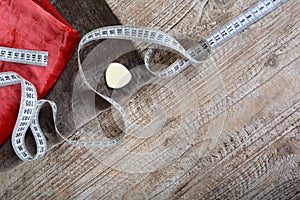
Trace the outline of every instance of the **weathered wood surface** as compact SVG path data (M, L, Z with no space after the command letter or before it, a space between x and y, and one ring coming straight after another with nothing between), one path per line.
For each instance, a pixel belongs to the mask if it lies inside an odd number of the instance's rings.
M300 54L299 47L300 1L292 0L253 25L212 53L211 59L200 65L193 65L178 76L170 80L154 80L152 85L143 88L133 95L126 109L134 108L129 112L130 124L128 135L122 144L111 148L92 149L80 148L63 143L49 151L45 158L25 164L19 168L1 175L0 195L5 199L70 199L122 199L259 199L300 199L300 193L300 100ZM190 33L198 36L205 35L256 2L255 0L204 1L192 0L183 1L175 0L154 1L144 0L108 0L109 5L123 24L158 27L171 33ZM103 121L109 125L109 115L104 112L77 132L78 138L83 133L92 132L99 129L98 121Z

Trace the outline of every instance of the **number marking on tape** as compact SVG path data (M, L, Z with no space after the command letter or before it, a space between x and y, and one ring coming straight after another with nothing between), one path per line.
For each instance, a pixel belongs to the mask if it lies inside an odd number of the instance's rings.
M34 65L41 66L47 66L48 62L48 52L42 51L29 50L13 48L4 47L0 46L0 60L4 61L17 63Z

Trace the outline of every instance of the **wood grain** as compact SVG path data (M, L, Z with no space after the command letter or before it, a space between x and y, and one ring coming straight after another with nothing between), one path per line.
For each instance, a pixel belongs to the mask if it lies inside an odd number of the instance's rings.
M63 143L55 147L42 159L24 164L20 168L1 174L0 193L3 199L174 199L300 199L300 193L300 77L299 45L300 3L296 0L291 0L213 52L209 60L202 64L195 64L174 78L166 80L152 79L149 85L144 85L124 103L129 113L129 128L124 143L110 148L80 148ZM113 11L123 24L157 27L170 33L187 33L199 36L204 36L255 3L255 0L200 1L192 0L183 1L177 0L156 1L136 0L107 0ZM108 110L102 112L93 120L77 131L74 136L80 139L87 133L93 133L117 125L112 122L114 115ZM138 48L143 49L145 44L135 43Z

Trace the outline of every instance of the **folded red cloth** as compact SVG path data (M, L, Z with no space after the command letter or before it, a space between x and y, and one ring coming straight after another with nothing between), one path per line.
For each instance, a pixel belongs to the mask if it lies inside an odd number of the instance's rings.
M0 0L0 46L25 49L47 51L48 53L48 66L44 67L29 65L6 62L0 62L0 72L13 71L17 73L35 85L38 94L38 98L42 98L49 90L53 85L57 79L70 58L79 40L79 36L76 30L71 27L47 0ZM20 85L0 87L0 146L11 134L17 118L20 102Z

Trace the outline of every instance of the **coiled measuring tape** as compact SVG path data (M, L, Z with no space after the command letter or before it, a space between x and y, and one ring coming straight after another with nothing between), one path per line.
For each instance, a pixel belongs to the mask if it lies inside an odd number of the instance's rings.
M96 29L86 34L81 40L78 47L78 55L88 43L98 40L105 39L138 40L166 47L176 51L184 57L183 59L178 59L172 64L164 70L156 72L151 71L149 66L151 51L147 52L145 58L145 65L148 70L156 76L162 78L172 77L183 70L194 62L198 63L203 61L210 52L243 30L247 27L287 1L288 0L262 0L212 33L201 42L189 49L185 49L175 38L159 30L144 27L128 26L113 26ZM76 141L67 138L60 133L56 126L56 116L57 110L55 102L48 100L37 100L37 94L34 85L14 72L4 72L0 74L0 86L5 86L15 84L21 84L22 94L18 117L12 135L12 146L18 157L22 160L27 161L36 159L44 155L47 149L47 141L39 125L38 117L40 110L45 103L50 104L52 110L54 123L56 132L68 143L80 146L107 146L116 144L123 139L126 130L116 138L104 141ZM0 60L19 63L46 66L48 57L47 52L0 47ZM124 121L126 128L126 113L123 107L111 98L97 92L89 83L85 77L82 67L80 56L78 56L78 62L79 71L85 84L93 91L111 104L121 115ZM36 141L37 151L36 155L32 156L26 148L25 141L25 133L30 128Z

